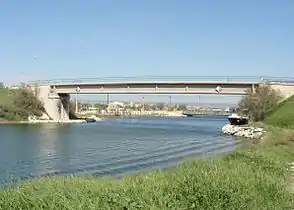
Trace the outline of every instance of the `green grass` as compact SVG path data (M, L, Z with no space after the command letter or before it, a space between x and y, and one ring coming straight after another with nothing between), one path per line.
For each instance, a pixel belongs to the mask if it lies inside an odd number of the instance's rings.
M270 125L275 126L294 129L294 97L292 97L282 103L276 110L273 110L265 120L265 123Z
M272 129L271 134L260 143L249 148L240 150L228 155L210 159L187 160L176 167L165 170L158 170L125 176L121 179L85 177L64 177L40 178L26 182L15 188L10 187L0 191L0 209L291 209L294 205L293 194L288 188L290 181L290 176L287 163L294 161L294 134L290 131Z

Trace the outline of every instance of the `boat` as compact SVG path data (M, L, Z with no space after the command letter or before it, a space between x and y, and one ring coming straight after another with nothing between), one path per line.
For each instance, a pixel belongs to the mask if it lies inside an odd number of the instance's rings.
M234 113L232 114L229 116L228 115L228 120L229 120L231 125L243 125L248 124L248 120L249 121L248 117L244 117L237 115L239 114Z
M97 117L93 115L93 116L86 118L85 119L87 123L91 123L101 121L101 118Z
M94 122L98 122L93 118L85 118L86 122L89 123Z

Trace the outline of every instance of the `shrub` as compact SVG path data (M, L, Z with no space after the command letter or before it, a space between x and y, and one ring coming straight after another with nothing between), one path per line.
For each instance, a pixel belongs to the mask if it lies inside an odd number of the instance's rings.
M42 116L43 112L45 112L42 102L39 100L38 100L33 91L25 87L21 87L23 88L18 89L15 93L14 105L22 109L26 110L27 116L28 117L29 115Z
M27 120L29 115L41 116L45 110L44 109L42 102L37 98L34 92L26 87L20 87L22 88L11 90L13 89L5 88L0 88L0 118L7 120Z
M241 100L238 106L238 108L243 114L245 113L249 116L252 121L260 121L264 119L265 119L267 113L269 113L269 112L277 107L282 98L280 93L269 86L267 85L261 85L263 86L258 86L255 91L250 90L252 89L246 91L247 93Z

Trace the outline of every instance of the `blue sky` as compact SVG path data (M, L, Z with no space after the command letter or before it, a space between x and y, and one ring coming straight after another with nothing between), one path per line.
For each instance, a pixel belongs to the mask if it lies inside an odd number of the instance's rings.
M288 0L221 0L145 0L90 0L86 1L76 0L50 1L28 0L24 1L4 0L0 2L0 38L1 42L0 51L0 62L1 80L9 83L29 80L63 78L108 77L155 75L170 76L215 76L219 75L254 76L264 75L269 76L293 76L294 59L294 0Z

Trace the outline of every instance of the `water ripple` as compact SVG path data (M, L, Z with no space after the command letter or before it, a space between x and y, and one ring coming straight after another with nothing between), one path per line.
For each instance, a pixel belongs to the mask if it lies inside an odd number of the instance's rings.
M127 119L113 119L95 124L69 125L31 125L33 126L21 125L16 126L10 125L0 126L0 179L3 183L17 179L26 179L38 176L46 176L79 173L90 173L98 176L107 175L119 175L123 173L141 170L147 168L162 168L175 165L184 158L192 156L213 155L234 150L238 145L231 136L221 136L219 131L222 126L227 123L227 119L219 117L183 118L172 118L150 117L149 118Z

